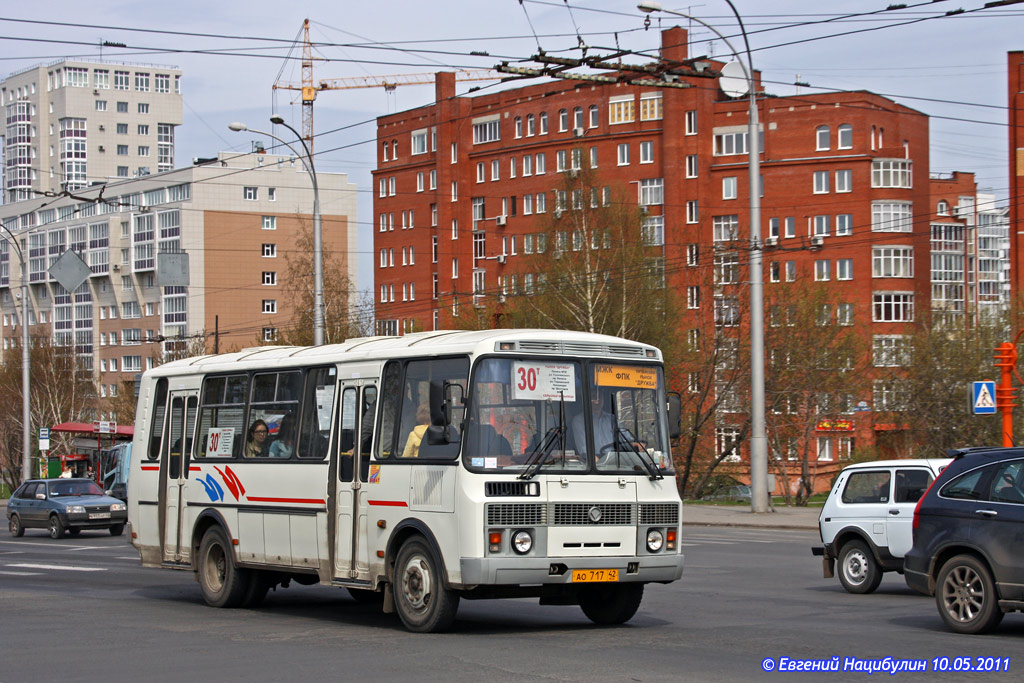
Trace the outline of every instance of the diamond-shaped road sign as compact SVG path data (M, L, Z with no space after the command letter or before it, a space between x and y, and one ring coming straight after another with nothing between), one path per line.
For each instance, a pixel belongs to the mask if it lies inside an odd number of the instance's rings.
M79 288L91 274L91 270L79 254L69 249L62 254L49 268L50 274L69 292L73 292Z

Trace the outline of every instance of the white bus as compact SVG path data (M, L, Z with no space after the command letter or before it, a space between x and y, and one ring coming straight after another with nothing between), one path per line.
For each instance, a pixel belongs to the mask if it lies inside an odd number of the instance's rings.
M344 587L359 601L378 601L412 631L440 631L452 625L460 599L532 597L544 604L577 605L596 624L621 624L636 614L646 584L679 580L684 565L680 547L681 504L673 474L669 440L680 428L678 396L668 396L660 351L656 347L607 336L546 330L492 330L475 332L446 331L358 339L323 347L263 347L172 362L146 372L141 380L129 490L130 537L145 566L193 570L207 604L220 607L259 605L271 587L315 583Z

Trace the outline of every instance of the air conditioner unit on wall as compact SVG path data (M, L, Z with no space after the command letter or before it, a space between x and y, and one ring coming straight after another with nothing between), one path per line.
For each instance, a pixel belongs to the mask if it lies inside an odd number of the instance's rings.
M819 247L823 246L824 241L824 237L820 235L816 235L811 238L811 243L812 247Z
M778 245L779 241L779 237L769 237L765 239L764 244L767 247L774 247Z
M496 217L495 221L497 226L505 226L507 221L507 217L504 215L500 215Z
M585 137L584 136L585 132L583 127L578 127L573 129L573 133L574 137L579 138Z
M498 255L496 259L499 264L505 264L508 257L504 254L500 254L502 255Z

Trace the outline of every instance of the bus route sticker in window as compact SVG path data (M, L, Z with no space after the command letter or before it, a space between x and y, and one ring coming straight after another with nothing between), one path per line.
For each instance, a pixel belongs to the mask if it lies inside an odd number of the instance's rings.
M213 457L231 457L235 429L232 427L214 427L209 430L208 435L208 444L206 455Z
M513 398L517 400L553 400L564 399L567 403L576 401L575 388L575 368L574 364L535 362L514 362L512 369Z
M317 415L318 419L318 428L322 431L328 431L330 428L330 420L333 409L334 391L334 385L328 386L318 385L315 390Z
M658 385L658 375L655 368L630 366L595 365L595 381L598 386L634 388L656 390Z

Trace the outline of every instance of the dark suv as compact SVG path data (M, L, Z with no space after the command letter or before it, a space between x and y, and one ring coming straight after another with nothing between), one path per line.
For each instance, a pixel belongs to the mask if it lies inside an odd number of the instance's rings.
M950 629L962 633L984 633L997 626L1006 612L1024 610L1024 449L1016 448L968 449L952 453L955 459L941 474L917 504L913 521L913 547L905 558L904 570L907 584L915 590L935 595L939 613Z

